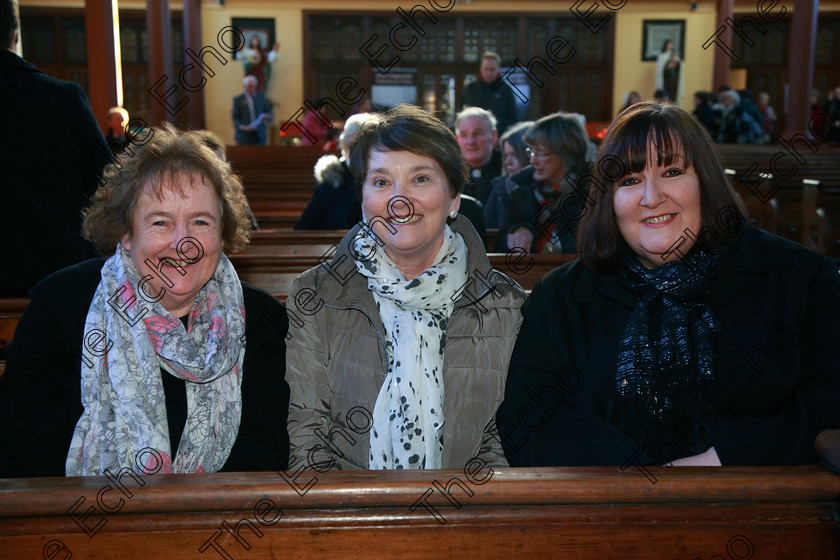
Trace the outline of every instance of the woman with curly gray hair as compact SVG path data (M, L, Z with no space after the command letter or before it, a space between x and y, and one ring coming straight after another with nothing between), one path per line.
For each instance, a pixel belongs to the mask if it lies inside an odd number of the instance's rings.
M82 232L108 259L94 259L55 273L31 290L31 302L8 349L7 369L0 383L0 476L98 475L130 468L149 473L284 469L288 459L288 438L284 428L289 391L284 378L286 312L271 295L242 284L224 252L236 252L248 245L250 234L247 203L241 182L197 135L167 126L150 131L149 138L134 154L125 153L107 172L86 213Z

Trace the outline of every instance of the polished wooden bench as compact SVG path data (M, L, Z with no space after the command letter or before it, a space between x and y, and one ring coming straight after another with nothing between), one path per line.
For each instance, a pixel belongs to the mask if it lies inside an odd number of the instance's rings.
M342 232L319 232L301 237L309 242L295 242L305 232L255 232L253 249L229 257L242 280L267 291L284 303L295 279L303 272L330 258L336 242L343 236ZM505 273L527 290L531 289L536 281L555 268L575 259L576 255L570 254L552 255L496 254L488 254L492 267ZM0 375L4 368L2 351L12 338L18 322L29 302L28 298L0 299ZM337 273L346 274L347 270L343 268ZM483 280L476 278L479 283Z
M331 259L331 253L316 255L289 255L249 254L243 253L229 257L239 275L240 279L276 295L280 294L287 295L295 278L302 272L317 265L321 262ZM554 269L577 258L575 254L544 255L540 254L531 255L511 253L507 254L493 253L488 255L492 267L506 274L527 290L532 289L535 282ZM344 263L336 273L343 277L351 271L351 263Z
M840 478L821 466L686 468L648 467L652 480L634 468L600 467L505 469L491 470L478 461L458 470L321 472L299 470L274 473L171 475L123 474L120 483L105 477L0 480L0 550L4 559L56 558L183 559L356 558L459 558L668 559L834 559L838 553L838 506Z
M253 232L250 245L240 254L247 255L296 255L319 256L324 255L331 247L337 246L348 230L304 230L282 229L262 229ZM498 229L487 229L487 236L488 246L494 248L498 234Z

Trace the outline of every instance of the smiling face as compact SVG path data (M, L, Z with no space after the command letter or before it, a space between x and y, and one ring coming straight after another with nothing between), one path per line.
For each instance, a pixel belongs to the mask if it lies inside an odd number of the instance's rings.
M628 174L616 183L613 204L618 228L623 238L646 268L652 269L666 262L677 260L691 249L694 243L684 230L689 229L696 237L702 226L700 181L693 167L686 166L682 158L675 158L670 165L657 165L656 153L651 144L648 150L646 167L640 172ZM681 236L687 239L679 248L679 253L672 249ZM671 250L666 259L662 256Z
M464 158L472 168L481 168L490 161L497 138L497 133L485 119L479 116L469 116L462 119L457 125L457 138Z
M407 278L412 278L432 265L443 242L444 227L449 213L460 207L460 194L453 198L449 183L440 165L432 158L406 151L382 151L372 150L368 159L367 174L362 189L362 207L365 220L373 223L373 231L384 243L385 251ZM405 197L411 202L410 207L400 202L395 202L389 216L389 203L397 196ZM383 224L376 217L384 218L396 231L395 235Z
M182 174L167 177L158 194L147 188L142 190L137 201L132 218L132 233L126 233L121 240L123 247L130 251L133 263L140 276L151 275L152 277L143 289L153 299L162 289L166 292L160 301L164 308L177 318L189 313L196 295L211 278L217 267L222 251L222 230L220 202L211 185L205 183L199 174ZM185 274L181 274L174 264L163 264L159 272L173 283L171 287L155 274L150 266L145 263L147 259L157 268L161 261L166 259L181 266ZM201 246L200 250L191 240L182 244L180 256L177 247L185 237L193 237ZM182 189L171 187L175 181ZM200 254L202 248L203 254L197 261L193 262Z

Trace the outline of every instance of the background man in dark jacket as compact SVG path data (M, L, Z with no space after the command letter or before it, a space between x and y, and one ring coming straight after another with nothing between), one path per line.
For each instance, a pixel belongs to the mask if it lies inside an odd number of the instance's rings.
M235 139L238 145L249 144L265 145L267 134L266 123L271 121L271 109L264 95L256 91L257 79L253 76L246 76L243 81L243 93L233 98L233 121L236 129L235 134ZM258 123L254 124L260 118Z
M503 82L494 90L492 86L500 76L501 58L495 52L487 51L482 56L479 74L480 79L467 85L463 92L462 109L469 106L482 108L488 110L496 117L498 134L502 135L510 125L517 121L515 100L509 86Z
M51 78L12 51L18 40L20 21L16 0L0 0L0 154L1 180L0 185L0 266L0 297L25 297L30 289L45 276L96 255L95 248L81 237L81 212L98 186L99 175L110 158L110 153L83 91L79 85Z

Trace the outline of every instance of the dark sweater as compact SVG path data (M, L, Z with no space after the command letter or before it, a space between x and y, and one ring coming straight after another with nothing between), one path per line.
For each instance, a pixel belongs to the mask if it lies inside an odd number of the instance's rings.
M7 368L0 381L0 477L64 476L66 459L75 427L82 413L80 377L85 319L99 281L104 259L92 259L52 274L29 292L32 300L22 318L7 352ZM285 380L285 335L289 326L285 308L274 298L265 292L242 284L246 314L246 350L243 367L241 421L237 438L222 471L249 471L285 469L288 461L289 443L286 425L289 401L289 387ZM187 417L186 382L161 369L172 451L176 450Z

